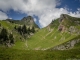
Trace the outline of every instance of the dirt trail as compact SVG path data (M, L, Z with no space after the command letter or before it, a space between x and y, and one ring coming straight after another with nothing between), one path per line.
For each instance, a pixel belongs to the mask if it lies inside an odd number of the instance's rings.
M26 40L25 44L28 49L28 45Z
M50 32L46 34L46 35L45 37L44 35L44 40L45 38L47 36L51 33L53 33L51 32L55 29L51 29L51 31L48 31Z

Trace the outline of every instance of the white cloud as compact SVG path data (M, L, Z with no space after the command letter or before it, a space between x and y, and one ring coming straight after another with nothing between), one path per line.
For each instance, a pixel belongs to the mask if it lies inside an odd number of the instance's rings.
M74 17L79 17L80 19L80 8L78 8L76 12L73 13L71 12L68 14Z
M8 17L4 12L0 11L0 20L3 20L8 18Z
M60 5L60 1L59 3L60 0L0 0L0 9L6 12L10 10L10 9L14 9L12 10L20 12L23 13L25 13L29 15L33 15L32 16L34 15L39 17L39 22L42 28L43 27L44 27L48 25L52 20L53 19L59 18L62 13L68 14L72 16L79 17L80 17L80 11L79 13L80 10L78 9L79 10L73 13L68 11L67 8L56 8L57 5ZM36 22L36 19L35 20Z

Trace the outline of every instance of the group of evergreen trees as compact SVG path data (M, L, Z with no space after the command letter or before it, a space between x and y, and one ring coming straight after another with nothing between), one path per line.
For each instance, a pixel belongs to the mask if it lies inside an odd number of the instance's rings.
M33 26L31 30L30 27L28 28L26 28L26 25L22 25L24 26L15 27L17 26L14 27L16 31L17 30L21 35L27 34L30 35L30 33L35 33L35 28Z
M1 44L5 43L6 44L7 43L14 44L14 38L12 33L9 34L7 30L8 29L2 28L2 29L0 33L0 42Z

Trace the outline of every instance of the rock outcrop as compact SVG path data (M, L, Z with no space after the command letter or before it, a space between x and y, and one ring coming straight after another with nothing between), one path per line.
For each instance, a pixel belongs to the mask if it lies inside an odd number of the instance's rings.
M77 33L75 34L80 35L80 30L75 27L76 26L70 26L68 30L70 33L71 34Z
M59 19L59 23L61 23L64 19L65 17L67 20L67 15L65 14L61 14Z
M65 50L73 48L75 45L76 44L80 42L80 39L78 39L74 40L76 39L69 41L60 45L56 46L53 48L51 49L54 50Z

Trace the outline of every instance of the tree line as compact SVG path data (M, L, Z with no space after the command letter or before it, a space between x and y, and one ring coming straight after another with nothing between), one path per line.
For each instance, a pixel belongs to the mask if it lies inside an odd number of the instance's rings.
M27 34L30 35L30 33L35 33L35 28L33 26L30 30L30 27L26 28L26 25L22 25L24 26L20 26L16 27L15 25L14 29L18 31L21 35Z

